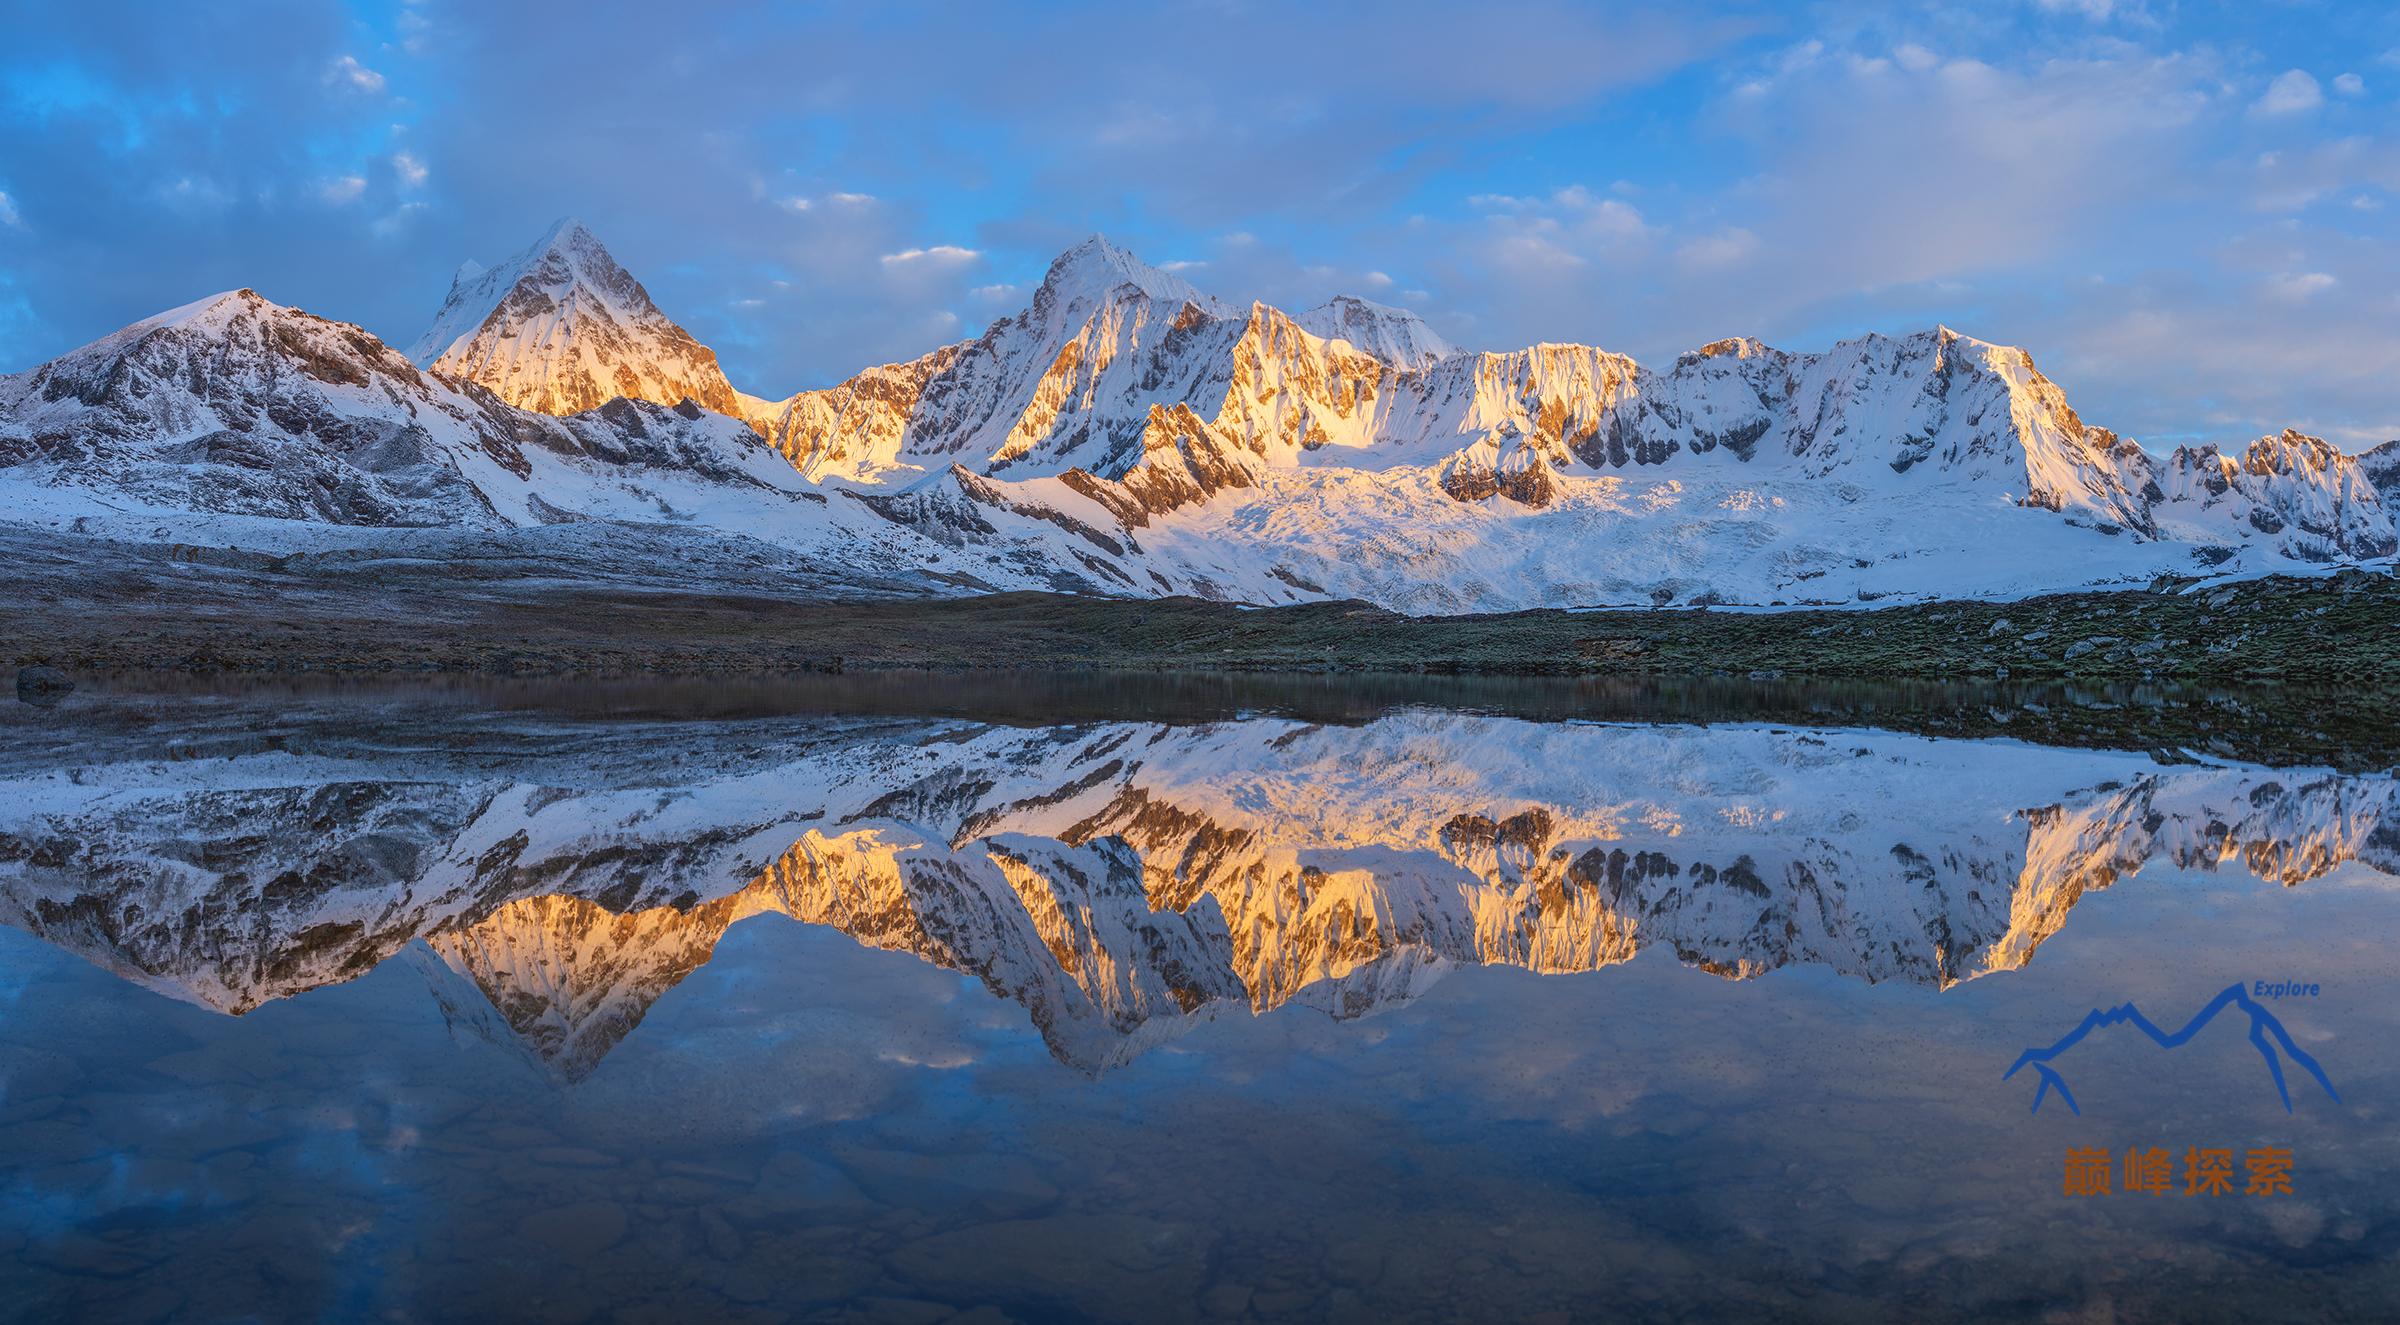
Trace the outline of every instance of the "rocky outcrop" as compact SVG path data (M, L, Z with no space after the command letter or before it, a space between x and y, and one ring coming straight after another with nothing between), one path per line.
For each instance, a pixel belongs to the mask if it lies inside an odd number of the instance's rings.
M1147 524L1150 518L1210 499L1221 492L1256 487L1265 465L1258 455L1201 420L1185 405L1170 409L1154 405L1142 435L1140 457L1113 482L1072 470L1065 476L1071 485L1107 504L1122 521L1136 528Z
M835 387L798 393L759 412L766 438L803 474L813 480L850 480L866 484L907 470L900 458L901 441L925 388L956 359L962 347L951 344L911 362L867 369Z
M2400 440L2392 440L2367 450L2357 457L2358 470L2378 492L2387 510L2400 509Z
M2234 456L2213 446L2178 448L2163 467L2166 507L2176 521L2229 540L2264 540L2292 559L2314 562L2389 556L2400 546L2391 515L2375 483L2375 456L2349 457L2325 440L2288 429L2278 436L2262 437Z

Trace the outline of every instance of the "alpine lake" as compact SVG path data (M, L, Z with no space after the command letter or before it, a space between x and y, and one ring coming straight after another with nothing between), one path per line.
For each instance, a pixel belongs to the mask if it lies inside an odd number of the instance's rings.
M27 1321L2210 1321L2391 1319L2400 1296L2400 804L2389 728L2345 740L2256 697L2129 691L1250 677L959 676L926 673L709 684L95 684L0 716L0 1318Z

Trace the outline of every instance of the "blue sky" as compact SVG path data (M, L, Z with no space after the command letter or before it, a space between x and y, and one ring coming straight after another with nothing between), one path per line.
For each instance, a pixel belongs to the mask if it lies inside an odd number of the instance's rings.
M2353 449L2400 434L2400 7L2378 4L2031 0L1863 5L1276 4L847 6L409 3L71 6L0 0L0 371L17 371L147 314L238 285L409 343L430 319L459 261L506 257L565 214L580 215L749 391L774 397L969 335L1022 305L1052 255L1097 230L1219 295L1304 307L1341 292L1415 308L1461 345L1593 342L1655 362L1726 334L1811 350L1842 336L1942 324L2028 349L2088 418L2159 447L2301 426Z

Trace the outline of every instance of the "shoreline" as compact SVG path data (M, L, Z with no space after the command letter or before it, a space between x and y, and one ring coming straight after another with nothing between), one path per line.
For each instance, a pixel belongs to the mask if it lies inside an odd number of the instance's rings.
M1353 725L1414 708L1476 713L1535 721L1881 729L1929 737L2146 752L2162 763L2230 761L2269 767L2400 773L2400 684L2220 683L2131 678L1888 678L1617 671L1573 674L1068 667L1023 665L934 669L892 667L784 672L548 672L150 668L109 666L68 671L76 686L53 706L7 705L0 746L83 744L116 737L160 739L208 712L239 707L282 727L293 723L408 727L444 713L514 713L530 721L667 722L772 721L819 716L952 718L1004 726L1139 721L1178 725L1271 714L1313 724Z
M338 577L159 562L0 575L1 663L55 666L73 673L156 672L214 675L751 676L901 670L944 672L1247 672L1361 675L1708 676L1974 680L2111 680L2400 686L2400 577L2355 569L2317 578L2271 577L2194 590L2132 589L2062 593L2002 602L1950 601L1892 606L1733 611L1703 608L1544 609L1495 615L1408 617L1355 601L1257 608L1199 599L1110 599L1030 592L951 598L804 599L702 585L687 592L530 578L467 583L429 571Z

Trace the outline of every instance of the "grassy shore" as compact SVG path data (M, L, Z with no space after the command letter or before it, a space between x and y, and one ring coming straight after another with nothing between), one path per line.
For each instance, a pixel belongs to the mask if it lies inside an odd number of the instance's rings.
M1199 600L1125 601L1024 593L957 599L804 600L741 590L663 592L522 574L467 576L443 564L378 562L371 574L299 575L265 565L192 564L154 557L74 558L40 546L0 573L0 662L52 665L77 678L120 677L218 687L246 677L293 685L381 678L476 686L545 678L542 703L581 693L622 708L627 687L681 686L673 706L722 702L965 713L1043 721L1260 709L1335 715L1421 702L1545 716L1883 726L1940 735L1991 736L2355 769L2392 767L2400 751L2400 580L2378 573L1865 610L1621 610L1412 619L1353 602L1258 610Z
M1603 610L1412 618L1354 602L1257 609L1193 599L1134 601L1018 593L959 599L821 602L741 593L673 593L532 582L452 583L437 568L365 582L316 580L219 567L158 567L80 578L58 574L11 590L0 604L0 626L14 664L47 663L67 669L282 674L325 672L729 676L896 669L1296 671L1574 676L1632 674L1905 678L2126 679L2383 687L2400 683L2400 580L2382 572L2256 580L2198 589L2068 593L2005 603L1944 603L1865 610Z

